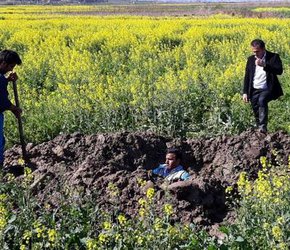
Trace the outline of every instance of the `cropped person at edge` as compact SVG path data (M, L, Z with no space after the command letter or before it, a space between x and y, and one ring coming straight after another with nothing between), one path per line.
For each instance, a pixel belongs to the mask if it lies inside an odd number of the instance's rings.
M9 81L16 81L18 78L17 74L13 70L16 65L21 65L22 61L17 53L11 50L4 50L0 52L0 167L3 167L4 159L5 142L4 131L4 116L3 111L10 110L14 114L16 118L20 117L22 110L18 107L12 104L8 97L8 92L7 87Z

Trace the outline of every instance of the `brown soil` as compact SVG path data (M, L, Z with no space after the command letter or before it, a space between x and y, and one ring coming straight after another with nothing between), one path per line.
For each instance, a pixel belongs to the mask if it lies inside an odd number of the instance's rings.
M161 208L163 204L168 202L168 195L161 187L162 180L150 175L150 170L163 161L166 149L173 146L181 149L183 153L183 164L192 176L189 181L172 183L168 188L171 195L170 202L174 205L175 219L185 222L194 222L199 225L210 226L226 221L231 221L235 215L226 207L225 187L235 184L240 173L245 170L251 178L255 178L260 167L259 160L261 156L267 156L274 166L279 160L287 164L290 150L290 136L282 132L277 132L266 135L251 131L247 131L237 136L221 136L214 138L192 139L179 139L167 138L150 133L124 133L85 135L78 133L67 135L60 135L51 141L37 145L27 144L30 161L29 165L33 168L36 181L33 187L40 200L50 201L53 205L57 206L57 187L61 185L76 190L80 188L87 192L98 191L96 202L102 207L108 210L112 209L112 203L121 211L129 216L136 216L139 208L138 200L145 195L146 187L141 187L137 180L150 180L154 182L156 192L155 201L156 205ZM15 146L6 152L6 170L21 176L24 168L18 165L18 160L21 156L21 150L20 146ZM121 193L113 201L107 186L110 182L116 185Z

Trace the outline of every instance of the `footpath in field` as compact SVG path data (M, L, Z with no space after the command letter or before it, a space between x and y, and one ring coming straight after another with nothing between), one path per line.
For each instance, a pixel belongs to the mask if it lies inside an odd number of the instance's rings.
M239 175L242 171L246 171L251 178L255 178L260 167L260 157L265 156L271 161L274 168L277 161L287 163L290 151L290 136L282 132L276 132L265 135L249 130L237 136L220 136L215 138L193 139L179 139L167 138L150 133L118 133L98 134L89 136L78 133L67 135L60 135L50 141L37 145L27 145L27 149L36 180L34 187L36 194L41 200L50 201L52 205L57 206L57 192L59 185L74 190L81 189L87 192L97 192L96 202L106 210L116 208L130 216L136 216L138 212L138 200L143 197L145 187L140 184L150 179L149 170L155 167L164 160L164 155L167 148L173 146L181 148L184 156L183 163L192 176L190 180L181 183L174 183L169 186L170 200L174 207L176 220L186 222L192 221L199 225L210 227L221 222L233 220L234 214L226 207L225 188L236 183ZM18 162L21 155L21 149L18 145L6 151L6 165L11 165L10 171L17 171L21 179L21 168ZM162 209L162 204L168 203L168 195L160 186L162 180L155 178L155 204ZM107 187L113 184L117 188L119 193L113 202L111 194Z

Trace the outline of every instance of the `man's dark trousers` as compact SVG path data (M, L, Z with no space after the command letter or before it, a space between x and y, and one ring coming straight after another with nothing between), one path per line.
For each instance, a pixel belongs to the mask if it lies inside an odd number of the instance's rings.
M254 89L251 100L251 103L255 118L256 122L256 124L259 128L264 130L267 131L268 113L268 103L271 99L270 98L271 94L270 91L261 89Z

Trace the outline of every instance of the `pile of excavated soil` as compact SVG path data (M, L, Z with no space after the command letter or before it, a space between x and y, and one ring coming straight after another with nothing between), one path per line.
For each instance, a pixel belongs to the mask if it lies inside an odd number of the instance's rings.
M60 185L73 189L81 188L87 192L97 191L98 195L95 202L105 209L112 209L112 195L108 188L109 183L113 183L120 191L115 203L120 211L132 217L138 215L139 205L138 200L144 197L145 187L140 186L140 180L152 180L155 184L156 195L154 201L157 207L161 209L163 204L168 202L168 192L161 188L162 180L149 174L151 170L164 161L166 149L170 147L180 148L183 154L183 164L191 175L191 180L173 183L168 188L171 195L170 202L174 205L175 219L185 222L192 222L204 226L211 226L221 222L233 220L234 214L226 207L225 187L235 184L241 171L246 171L251 178L255 178L260 167L259 158L265 155L274 166L279 160L287 164L290 150L290 136L282 132L271 133L266 135L251 131L247 131L237 136L221 136L214 138L190 139L179 139L167 138L150 133L115 133L88 135L77 133L66 135L60 135L50 141L37 145L28 144L27 149L30 161L30 165L34 171L36 181L34 185L37 196L42 200L49 201L57 207L57 190ZM21 156L21 146L15 146L6 152L6 169L20 176L23 170L18 161Z

